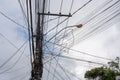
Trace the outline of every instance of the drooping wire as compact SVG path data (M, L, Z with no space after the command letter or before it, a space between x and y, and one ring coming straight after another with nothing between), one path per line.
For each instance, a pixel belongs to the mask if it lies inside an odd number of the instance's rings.
M102 59L107 60L113 61L112 60L112 59L107 58L94 55L92 55L92 54L81 51L73 49L71 49L65 46L63 46L59 44L55 44L55 45L64 47L65 48L78 53L86 55L93 57ZM53 42L48 42L51 43L53 44Z
M55 57L56 62L55 71L54 72L56 71L59 61L58 63L59 59L59 56L57 59ZM70 15L72 7L73 5L73 0L72 1L69 13ZM65 72L62 67L61 68L64 72L65 74L68 78L70 80L70 78ZM60 55L60 53L61 53L63 49L61 45L60 51L58 55ZM69 19L68 17L66 25L67 26ZM64 35L62 35L65 36L66 30L65 28ZM63 44L64 37L63 37L62 44ZM57 32L56 37L57 35L57 34L60 32ZM62 2L63 4L63 1ZM59 24L59 23L58 22L58 24ZM56 42L56 41L55 40L55 42ZM55 74L56 73L54 73L54 74Z
M55 68L53 72L54 75L53 76L52 80L54 80L54 78L58 65L59 58L58 56L57 62L55 66ZM61 0L60 8L59 13L61 13L63 5L63 0ZM56 26L56 30L55 34L59 33L58 32L58 28L59 26L60 25ZM57 23L58 25L60 21L60 17L59 16ZM55 35L54 40L54 44L56 41L57 35L56 37ZM54 53L55 45L53 45L53 46L53 50L52 50ZM61 51L60 50L60 52L61 52ZM59 54L60 54L60 53L59 52Z
M49 71L46 67L43 68L49 73L51 73L52 76L53 74L53 73ZM60 79L59 79L55 74L55 78L58 80L62 80Z
M71 57L67 56L59 55L53 54L53 56L58 57L56 56L63 58L72 60L76 61L80 61L90 63L101 65L106 66L106 64L101 63L92 61L81 59ZM52 54L47 54L50 55ZM48 62L49 62L49 61L48 60Z
M33 37L34 39L33 34L34 36L33 31L33 22L32 18L33 20L32 15L32 4L31 0L28 1L28 0L27 1L27 4L29 4L29 8L27 9L29 9L30 17L30 25L31 31L32 43L32 52L33 50L32 54L33 52L33 58L34 56L34 41ZM27 6L28 8L28 5ZM29 16L29 15L28 14L28 16ZM29 26L28 25L28 27L29 27Z
M68 78L70 80L71 80L69 76L67 74L62 66L61 66L55 56L54 60L55 58L56 63L58 63L58 64L65 74ZM51 55L50 59L52 57L53 51L52 53L47 45L46 46L46 47L50 53ZM48 62L51 63L51 61ZM52 66L52 65L51 64L51 66Z
M62 70L68 79L69 80L71 80L70 76L68 76L67 72L65 70L58 61L58 65ZM55 60L57 63L56 57Z
M27 16L26 16L24 8L23 8L21 0L18 0L22 13L25 20L25 22L27 22ZM27 24L28 23L26 23L26 24Z
M68 73L76 78L76 79L81 80L81 79L74 74L67 70L59 63L58 64L61 68L61 70L62 68L67 76L67 72ZM71 80L70 77L69 80Z
M64 43L64 38L65 38L67 32L68 23L69 23L69 17L66 23L65 27L66 29L65 30L63 28L64 32L63 32L62 43L61 44L66 44ZM70 6L69 14L70 14L73 6L74 0L72 0L72 2L71 2L71 6ZM73 43L74 43L74 35L73 32L72 32L72 35L73 35ZM73 30L72 31L73 31ZM60 40L60 39L59 39Z
M66 18L54 27L51 29L45 34L43 35L46 35L50 32L56 28L56 26L60 25L61 24L70 18L68 17ZM93 0L90 0L87 2L81 7L74 12L73 13L72 15L74 15L80 10L83 8ZM47 40L45 44L51 40L54 38L50 38L48 41Z
M20 24L11 18L9 17L1 11L0 10L0 14L5 17L5 18L18 25L19 26L20 26L25 30L26 30L28 29L24 26Z
M21 58L25 50L27 45L26 45L24 49L18 58L14 63L12 66L5 70L1 72L0 73L1 74L3 74L12 69L17 65Z
M32 62L35 57L35 54L34 54L33 28L32 28L32 23L30 22L30 19L32 16L30 16L29 12L30 12L29 6L30 6L31 2L29 2L28 0L26 0L26 8L27 8L27 23L28 23L28 35L29 35L29 49L30 49L31 76L32 76L32 71L33 71L33 62ZM31 24L30 23L31 23ZM32 37L32 38L31 38Z
M61 80L65 80L64 77L62 77L60 73L57 71L56 70L56 74L60 77L58 78L61 78ZM46 70L50 72L48 73L51 73L56 79L56 75L54 75L54 71L52 74L46 67L43 68ZM53 70L55 68L51 66Z
M20 46L22 47L18 48L18 50L11 55L4 63L3 62L1 66L0 64L0 68L4 67L12 58L16 55L27 42L29 40L27 40Z
M27 72L20 74L10 79L10 80L14 80L18 79L18 77L24 76L25 78L26 76L24 75L28 75L30 72L31 71L27 71ZM20 80L22 80L21 78ZM22 78L23 78L23 77L22 77Z
M83 24L85 25L92 20L101 14L105 12L107 12L107 10L112 9L110 8L114 7L115 4L119 3L119 0L117 1L113 4L103 10L97 14L96 14L89 19L88 17L88 20ZM111 1L106 3L102 6L104 7L110 3ZM102 20L98 22L101 23L101 21L104 21ZM85 34L86 33L81 33L81 34ZM84 32L88 32L88 30L86 31ZM97 11L96 9L95 13ZM98 26L98 24L95 25ZM88 29L90 30L91 29L93 28ZM90 35L90 33L87 34ZM78 33L79 34L80 36L80 33ZM76 34L75 36L77 36ZM105 4L106 4L106 5L105 6ZM117 5L117 7L118 7L118 6ZM116 9L116 8L115 7L115 9ZM92 13L91 12L91 14L92 14ZM87 17L86 18L87 20ZM109 18L109 17L108 16L108 18ZM86 34L86 36L87 36L87 35ZM87 39L87 38L86 37L86 39ZM84 40L85 40L85 39L84 38Z
M73 16L75 14L88 4L93 0L89 0L89 1L85 3L82 7L78 8L75 12L72 13Z
M120 10L117 11L110 15L106 18L102 20L101 20L103 23L102 24L98 26L96 24L97 27L92 30L88 33L81 37L83 38L85 38L81 40L85 40L88 35L94 35L92 33L101 28L101 26L103 26L110 21L119 15L120 15L120 12L117 14L116 13ZM108 20L104 22L103 21L107 19L108 18L110 17L111 17L111 18ZM114 15L112 14L116 14L112 17L110 16ZM94 32L94 34L95 34L95 33Z
M57 19L58 18L50 19L49 21L49 14L47 17L47 21L43 22L46 23L47 23L46 32L48 31L48 26L49 22ZM46 78L46 80L49 80L49 77L51 69L51 63L50 61L48 68L48 72ZM48 11L50 14L50 6L51 8L50 4L51 4L50 0L48 0ZM46 37L47 39L47 36ZM52 56L51 55L51 57L52 57Z
M108 9L106 9L103 11L97 14L96 13L100 11L100 10L106 6L111 2L114 0L109 0L111 1L103 2L105 3L101 5L91 13L84 18L83 19L83 20L88 19L88 20L82 23L81 24L85 26L85 25L96 17L102 13ZM77 29L72 30L75 32L75 30L79 30ZM90 15L90 20L89 18ZM81 19L80 21L82 21ZM91 16L92 15L94 16ZM87 31L86 30L86 32L87 32ZM69 33L68 32L68 34L69 34Z
M34 52L33 54L34 50L33 51L34 46L31 45L34 45L30 43L32 42L31 39L31 35L32 37L30 30L31 32L30 28L31 30L29 20L30 19L29 16L29 10L28 5L29 7L28 2L28 0L26 0L26 4L27 12L27 18L28 30L29 42L30 55L30 60L32 69L33 69L32 60L33 62L32 57L33 56L34 56ZM34 57L33 57L33 58L34 58Z

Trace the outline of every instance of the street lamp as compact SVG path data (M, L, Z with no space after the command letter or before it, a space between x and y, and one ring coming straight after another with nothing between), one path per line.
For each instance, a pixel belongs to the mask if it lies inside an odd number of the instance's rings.
M44 45L51 40L56 36L62 32L64 30L71 27L72 28L73 27L82 28L84 26L81 24L76 25L68 26L62 29L56 34L51 37L48 41L47 40L45 44L44 42ZM46 35L46 34L45 33L45 35Z
M80 24L75 26L78 28L82 28L83 26L83 24Z

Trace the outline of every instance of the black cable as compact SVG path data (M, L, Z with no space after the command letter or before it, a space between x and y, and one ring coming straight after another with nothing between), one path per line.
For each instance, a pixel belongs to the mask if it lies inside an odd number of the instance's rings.
M103 10L99 13L92 17L86 22L82 25L85 25L89 22L95 18L99 15L111 8L119 2L119 0L117 1L113 4ZM106 3L107 4L103 6L105 6L108 5L111 1L110 2ZM102 20L98 22L102 23L100 22L104 20ZM90 35L89 32L88 35ZM97 24L96 26L98 26ZM85 32L87 32L86 30ZM84 32L83 34L85 34ZM119 7L119 6L118 5L118 7ZM79 35L80 35L80 34L79 33ZM84 40L85 40L85 39L84 38Z
M102 24L92 30L88 33L81 37L85 38L83 37L90 35L90 33L92 33L99 29L99 28L107 23L119 15L120 15L120 11L119 13L113 16L113 17L106 21ZM106 19L105 17L104 21ZM109 17L111 17L110 15ZM102 19L102 21L103 21L103 20ZM84 40L85 40L85 39L84 38Z
M8 39L1 33L0 34L9 44L11 44L14 48L19 49L14 45L16 44L14 44Z
M7 73L11 73L15 72L20 71L23 69L28 68L28 65L30 64L27 64L21 67L10 71L5 72Z
M57 67L58 66L59 57L58 57L58 59L55 58L56 61L56 67L55 67L55 70L56 70ZM62 9L63 0L61 1L61 7L60 7L60 11ZM62 51L62 47L60 48L59 56L61 53L60 53ZM71 4L70 11L71 11L73 5L73 3ZM69 76L64 72L66 76L68 77L69 80L70 80ZM55 38L56 38L57 34L60 33L58 32L56 33ZM55 74L55 71L54 71L54 74ZM67 21L67 23L69 22ZM63 44L63 41L62 41ZM63 71L63 68L62 68ZM53 80L54 80L54 77ZM69 13L70 14L70 12ZM58 23L58 24L60 24ZM73 2L73 1L72 2ZM69 20L69 19L68 19ZM59 21L58 21L59 22ZM57 29L56 29L57 30ZM65 33L65 32L64 33ZM65 35L65 34L64 34ZM56 41L55 41L56 42Z
M117 1L113 4L102 11L93 17L85 23L84 22L84 26L86 24L96 17L109 9L119 2L120 0ZM109 4L109 3L108 2L108 4ZM107 5L107 4L106 3L106 5Z
M27 80L25 78L27 77L30 72L26 73L22 78L19 79L22 80Z
M58 63L58 64L65 74L68 78L70 80L72 80L70 78L62 66ZM52 53L46 44L46 47L50 53L52 54ZM56 58L54 58L56 62L58 62ZM51 63L51 61L48 62ZM52 56L53 55L51 55L51 56ZM50 65L51 67L51 64ZM49 71L50 71L50 70L49 69Z
M75 27L78 28L76 26L78 25L71 25L73 26L68 26L64 28L63 27L60 31L59 29L59 33L58 31L57 34L53 35L50 39L46 41L43 45L45 45L49 42L56 36L61 33L64 29Z
M89 1L85 3L82 7L78 8L74 13L71 14L74 15L75 14L88 4L93 0L89 0Z
M67 77L69 79L67 80L71 80L71 79L68 75L64 68L62 67L60 63L58 63L59 66ZM57 63L56 57L55 60Z
M68 17L68 19L65 26L67 27L65 27L66 29L64 31L62 39L62 44L65 44L63 42L66 35L68 25L69 19ZM70 14L73 6L74 0L72 0L70 8L69 13ZM73 36L73 41L74 39L74 34ZM61 40L60 38L59 41ZM73 33L73 32L72 31L72 33Z
M21 58L25 50L27 45L26 45L23 51L15 62L12 66L5 70L1 72L0 73L1 74L5 73L10 70L12 69L17 65Z
M59 55L59 57L60 57L73 60L85 62L96 64L100 65L104 65L105 67L106 64L95 62L87 60L75 58L66 56Z
M2 64L1 66L0 64L0 68L4 67L13 57L17 54L20 50L27 42L26 40L21 46L22 47L18 48L18 50L14 53L3 63Z
M104 64L95 62L86 60L74 58L68 57L66 56L56 55L56 58L58 56L69 59L80 61L91 63L95 64L104 65L106 64ZM69 72L70 74L76 78L76 79L81 80L80 78L79 78L75 75ZM55 54L48 54L51 55L55 56ZM56 59L55 57L54 59ZM50 52L50 51L49 50L49 52Z
M54 74L52 73L48 70L48 69L44 67L44 68L47 72L51 73L52 76ZM60 79L59 79L56 75L55 78L58 80L62 80Z
M53 54L51 55L58 57L56 56L63 58L72 60L85 62L91 63L95 64L102 65L106 66L106 64L95 62L87 60L75 58L67 56L59 55ZM52 54L47 54L50 55Z
M58 24L54 27L51 29L45 34L43 35L46 35L54 29L57 28L55 27L61 24L67 20L69 19L69 17L65 19ZM90 0L81 7L75 11L72 15L76 14L76 13L84 7L93 0ZM54 38L55 37L53 37L49 39L44 45L48 42ZM55 34L55 36L56 36L56 35Z
M20 26L26 30L28 29L24 26L20 24L11 18L7 16L7 15L0 11L1 16L2 15L7 19L16 24Z
M27 16L26 16L24 8L23 8L21 0L18 0L22 13L26 23L27 19Z
M56 18L49 19L46 21L43 22L45 23L49 23L47 22L53 21L61 17L54 17ZM45 34L46 34L46 33L45 32Z
M93 0L90 0L87 2L81 7L72 13L72 17L74 15L83 8L89 3ZM61 24L67 20L68 19L70 18L68 17L66 18L54 27L48 31L45 35L46 35L50 32L56 28L56 26L60 25Z
M58 80L60 79L58 77L48 70L46 67L43 68L47 71L49 71L49 73L51 73L51 75L52 75ZM60 80L66 80L60 75L62 74L58 74L60 73L58 72L55 73L61 78Z
M81 51L73 49L68 48L68 47L57 44L54 45L61 46L72 51L78 52L78 53L86 55L93 57L100 58L101 59L108 60L112 61L112 59L107 58L94 55L92 55L92 54ZM53 42L48 42L51 43L53 44Z
M64 71L67 76L67 72L68 73L76 78L76 79L81 80L81 79L74 74L67 70L63 67L62 66L59 62L58 64ZM69 80L72 80L70 78L69 76Z
M52 80L54 80L54 78L58 64L59 59L58 57L57 62L55 66L55 68L53 72L54 76L53 74ZM63 0L61 0L59 13L61 13L63 5ZM60 25L56 26L56 29L55 34L59 33L58 32L58 28L59 26ZM58 24L59 24L61 16L60 18L59 16L57 23ZM56 34L54 37L54 44L56 41ZM54 51L55 47L54 49L55 46L53 44L53 50L51 51L55 52ZM60 53L59 52L59 54L60 54Z
M47 19L48 20L44 21L44 25L46 23L47 24L46 28L46 32L45 33L47 32L48 28L48 24L49 22L57 19L58 18L49 19L49 15L48 14ZM50 72L49 74L51 67L51 62L49 63L48 72L46 78L46 80L49 80L49 76ZM48 13L50 13L50 3L51 5L50 1L51 0L48 0ZM47 39L47 36L46 37Z
M26 3L28 4L29 2L30 11L29 9L30 17L30 22L31 26L30 24L31 32L32 40L32 44L33 56L34 58L34 47L35 49L34 45L33 32L33 22L32 18L33 20L32 15L32 5L31 0L28 0L30 1ZM27 6L28 6L28 5L27 4Z
M28 0L26 0L26 4L27 12L27 17L28 29L29 42L30 55L30 60L32 69L33 69L32 60L33 62L32 58L32 54L33 55L35 54L31 52L33 52L32 49L33 47L31 45L31 34L30 30L31 32L30 28L29 17L28 4Z
M29 74L27 73L31 73L28 71L27 72L20 74L10 79L11 80L15 80L19 78L17 77L21 77L23 75L24 76ZM20 78L20 80L21 80L21 79Z

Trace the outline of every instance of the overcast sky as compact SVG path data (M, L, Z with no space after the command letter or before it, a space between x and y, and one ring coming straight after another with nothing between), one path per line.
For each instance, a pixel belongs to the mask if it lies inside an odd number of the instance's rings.
M67 29L69 34L66 33L66 36L64 45L72 49L88 53L92 55L113 59L114 61L115 57L120 57L120 42L119 44L120 38L120 15L119 15L113 19L109 22L102 25L105 22L110 19L114 16L120 13L120 2L119 2L113 7L106 11L106 12L99 15L94 19L89 22L89 23L85 24L91 17L96 15L99 14L100 10L103 10L113 4L120 0L93 0L83 8L70 18L69 23L68 21L68 26L73 25L79 24L83 24L83 26L81 29L73 28L72 27L73 31L71 29ZM15 21L22 25L26 26L26 24L23 16L21 10L18 0L0 0L0 52L0 80L28 80L30 76L30 70L29 53L28 37L27 30L9 20L1 13L3 13ZM100 65L95 64L81 61L77 61L63 58L59 58L59 64L67 70L65 70L67 74L69 77L66 76L65 72L58 66L57 67L55 76L56 75L59 79L54 78L56 79L54 80L62 80L61 77L65 79L66 80L70 80L68 79L70 76L70 79L73 80L80 80L78 79L85 80L84 75L85 71L95 67L100 66ZM80 59L87 60L100 63L107 64L108 60L101 59L82 54L74 51L65 49L66 51L62 50L62 55ZM54 73L54 68L56 68L56 60L52 60L54 61L51 61L51 67L49 76L48 76L48 72L44 69L43 78L43 80L47 80L47 79L47 75L49 79L48 80L53 80L53 76L52 73ZM59 13L59 11L61 0L57 1L58 0L51 0L50 12L55 13ZM71 12L72 13L75 11L87 2L90 0L74 0L73 6ZM65 14L68 14L69 10L72 0L63 0L63 6L61 12ZM10 60L5 64L2 64L8 60L18 49L25 43L26 41L26 43L16 55ZM57 20L54 21L49 23L49 25L48 29L50 29L57 24ZM46 40L50 38L55 33L56 29L54 30L48 34ZM66 23L63 23L58 29L58 31L63 28L65 27ZM44 55L47 57L42 60L46 61L52 56L48 55ZM47 68L48 69L49 69L50 63L48 63L43 66ZM101 27L96 32L93 30L97 27ZM53 47L54 46L48 44L48 45L51 51ZM101 7L103 7L105 3L109 3L108 5L103 8ZM59 53L59 49L58 46L55 52L54 50L54 53L58 51ZM69 73L72 73L78 77L73 76ZM25 8L24 0L20 0L23 1L23 5ZM61 18L60 21L61 21L65 18ZM89 33L93 33L89 35L88 36ZM60 44L60 41L57 43ZM49 18L53 18L55 17L51 17ZM60 34L63 35L63 33ZM108 2L111 1L110 3ZM74 39L73 37L74 34ZM60 38L59 36L58 39ZM68 42L69 44L66 43ZM45 51L48 52L50 51ZM23 51L23 56L22 54ZM16 64L15 66L13 65Z

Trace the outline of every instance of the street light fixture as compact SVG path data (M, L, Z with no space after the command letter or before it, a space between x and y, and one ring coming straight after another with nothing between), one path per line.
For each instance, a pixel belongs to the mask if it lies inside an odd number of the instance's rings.
M80 24L75 26L78 28L84 27L83 26L83 24Z

